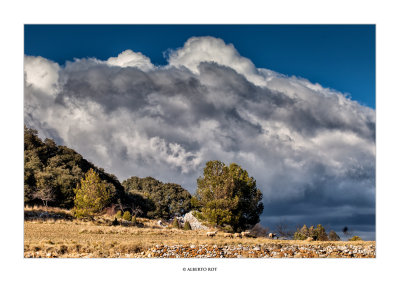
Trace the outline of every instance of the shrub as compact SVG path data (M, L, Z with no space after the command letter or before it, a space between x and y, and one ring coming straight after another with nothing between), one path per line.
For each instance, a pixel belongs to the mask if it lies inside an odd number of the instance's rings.
M182 229L187 230L191 230L192 229L190 224L187 220L184 225L184 228Z
M129 211L125 211L123 215L123 219L129 221L131 221L132 217Z
M308 238L303 234L298 231L297 230L294 234L294 235L293 239L296 240L304 240Z
M316 229L315 232L316 230L317 240L320 241L327 241L328 239L328 237L323 226L320 224L318 224Z
M123 218L122 217L122 211L120 210L115 214L117 215L115 215L117 219Z
M113 226L115 226L119 224L119 223L116 217L115 217L112 223Z
M361 237L357 236L353 236L353 237L348 240L350 241L363 241Z
M259 223L257 223L250 231L251 234L257 237L268 237L269 232L269 228L268 227L264 227Z
M314 228L314 226L311 226L308 230L308 237L314 238L313 239L314 241L319 240L318 237L318 233L317 229Z
M301 229L298 228L296 232L295 231L293 239L296 240L304 240L308 238L310 236L309 231L309 230L305 224Z
M136 216L134 215L131 220L131 221L135 226L137 222Z
M328 237L323 226L320 223L315 229L314 226L310 226L308 229L306 225L305 225L300 229L298 228L296 232L294 234L294 240L304 240L308 238L309 237L313 238L313 240L323 241L327 241Z
M275 232L277 233L278 237L290 238L293 237L295 232L292 230L290 228L286 222L285 221L281 221L276 224L275 225Z
M231 225L226 225L222 227L222 230L226 231L224 232L233 233L234 231L234 230Z
M335 231L331 230L328 236L330 242L331 241L339 241L341 240L339 236L337 235Z
M175 228L179 229L180 227L179 223L177 218L175 218L172 224L172 227Z

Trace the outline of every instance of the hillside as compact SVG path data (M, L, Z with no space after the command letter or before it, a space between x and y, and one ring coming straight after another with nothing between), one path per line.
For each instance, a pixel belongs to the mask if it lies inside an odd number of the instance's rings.
M177 214L181 215L190 210L190 203L191 195L187 190L175 183L163 183L151 177L144 178L132 177L124 181L122 185L115 175L106 172L87 160L81 155L72 149L65 146L59 146L51 139L40 140L37 130L24 127L24 205L33 205L38 204L71 209L74 205L74 190L88 171L93 169L111 192L111 206L114 211L118 209L151 218L169 218Z
M24 127L24 204L33 204L45 202L52 206L67 208L73 207L74 194L73 190L87 171L92 168L106 184L108 189L112 192L112 201L116 202L119 200L127 202L123 187L115 176L106 172L88 161L75 151L65 146L57 146L55 142L51 139L46 139L43 141L39 138L36 130Z

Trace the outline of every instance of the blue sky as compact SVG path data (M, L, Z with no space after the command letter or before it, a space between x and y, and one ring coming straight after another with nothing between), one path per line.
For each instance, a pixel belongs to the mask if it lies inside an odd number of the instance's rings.
M25 25L25 54L44 57L62 64L74 58L95 57L103 60L118 54L127 49L142 53L151 59L152 63L156 65L162 65L166 64L164 53L169 49L175 49L181 47L187 39L193 36L213 36L223 39L227 44L232 43L241 55L250 59L258 68L267 68L288 75L293 75L303 77L327 87L349 94L351 98L368 107L375 108L375 25L370 25Z

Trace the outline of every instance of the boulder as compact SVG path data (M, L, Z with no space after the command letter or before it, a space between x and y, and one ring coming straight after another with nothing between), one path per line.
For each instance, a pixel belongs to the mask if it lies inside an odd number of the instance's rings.
M187 212L183 218L184 222L188 221L190 225L192 229L193 230L208 230L209 228L201 224L199 220L191 213L193 212L189 212L188 214Z

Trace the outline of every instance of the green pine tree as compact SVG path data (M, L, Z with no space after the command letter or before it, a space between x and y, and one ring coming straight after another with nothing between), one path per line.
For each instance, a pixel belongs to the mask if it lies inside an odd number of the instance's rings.
M105 183L101 181L99 175L91 168L85 175L85 176L81 181L80 185L78 185L76 189L74 189L75 194L74 205L75 203L74 211L74 215L79 218L84 217L90 217L104 209L110 201L111 195L110 191L106 187Z
M201 219L218 226L223 226L230 225L235 231L247 229L253 226L259 222L259 217L263 210L262 197L261 191L257 188L255 179L249 176L246 170L242 169L239 165L233 163L228 166L219 161L208 161L204 170L204 175L197 180L197 189L195 197L192 200L192 206L199 211L195 214Z

